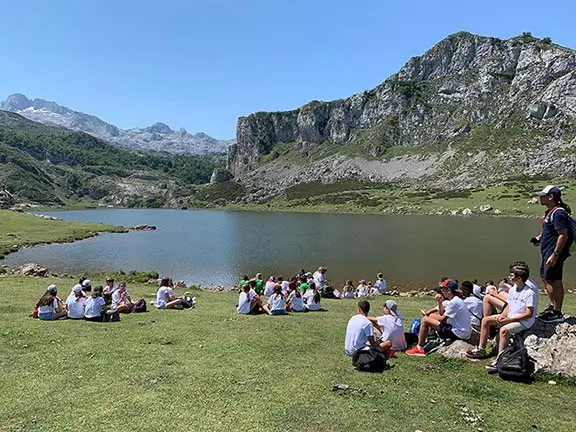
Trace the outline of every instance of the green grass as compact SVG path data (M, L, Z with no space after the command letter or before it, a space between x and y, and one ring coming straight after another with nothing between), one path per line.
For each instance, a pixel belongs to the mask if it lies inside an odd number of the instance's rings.
M55 220L49 220L27 214L4 210L0 210L0 258L6 254L18 250L20 247L44 243L69 242L86 238L96 235L100 232L124 232L124 228L109 225L79 222L74 222Z
M529 386L502 381L497 376L488 376L480 365L446 360L440 357L412 358L402 355L392 362L394 368L380 375L362 374L352 370L350 359L343 354L343 340L347 321L354 312L355 301L323 300L324 313L293 314L285 317L239 316L235 313L236 294L198 292L198 309L191 311L151 311L145 314L123 316L121 322L101 324L71 321L41 322L28 317L35 302L49 283L57 282L64 297L76 279L45 280L9 277L0 279L0 367L4 373L0 374L0 430L5 431L145 431L344 431L389 429L395 431L573 431L575 387L565 380L554 386L547 384L547 377ZM417 316L419 308L431 303L431 299L401 298L398 303L406 317ZM135 297L153 298L154 285L128 285ZM334 384L346 384L363 391L344 394L331 390ZM463 408L480 416L482 420L476 423L468 422ZM576 313L575 297L568 295L566 312ZM374 310L382 300L372 301Z

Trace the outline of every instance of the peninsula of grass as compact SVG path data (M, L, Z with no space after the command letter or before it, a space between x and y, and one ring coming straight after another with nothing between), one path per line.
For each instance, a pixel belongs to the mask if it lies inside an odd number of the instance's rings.
M240 316L235 313L237 294L196 291L198 309L187 311L160 311L153 308L147 313L123 316L119 323L92 323L81 321L43 322L29 317L35 303L49 283L58 283L61 296L66 296L76 279L41 279L5 276L0 282L0 414L2 431L280 431L351 431L364 430L417 431L573 431L576 387L572 381L555 378L556 385L547 384L550 377L541 377L532 385L514 384L486 374L482 364L445 359L437 355L421 358L401 354L390 362L394 367L382 374L365 374L354 371L343 349L346 324L356 307L355 300L322 300L322 306L328 311L284 316ZM433 301L429 298L399 298L399 306L409 326L409 319ZM129 284L128 288L136 298L152 299L157 287L145 284ZM567 313L576 314L576 297L567 294ZM374 313L380 312L383 297L371 301ZM348 391L334 391L333 387L339 384L351 386ZM95 284L102 283L101 279L91 278Z
M111 225L46 219L33 215L5 210L0 210L0 258L4 257L7 253L14 252L22 247L40 244L69 242L83 239L91 237L103 232L126 232L125 228Z

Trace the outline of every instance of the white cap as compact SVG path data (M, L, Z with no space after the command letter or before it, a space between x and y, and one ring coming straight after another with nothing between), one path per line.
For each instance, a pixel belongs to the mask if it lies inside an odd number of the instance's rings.
M75 292L79 292L82 291L82 285L78 284L77 284L73 287L73 291Z
M89 279L85 279L82 283L82 287L86 287L91 286L91 281Z
M544 189L536 193L537 196L546 196L551 194L560 196L561 194L561 190L559 187L551 185L547 185Z

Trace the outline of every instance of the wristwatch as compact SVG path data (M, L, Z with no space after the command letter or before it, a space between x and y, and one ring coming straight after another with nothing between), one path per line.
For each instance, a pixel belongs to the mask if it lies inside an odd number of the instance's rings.
M558 256L559 256L559 252L555 251L553 251L553 255Z

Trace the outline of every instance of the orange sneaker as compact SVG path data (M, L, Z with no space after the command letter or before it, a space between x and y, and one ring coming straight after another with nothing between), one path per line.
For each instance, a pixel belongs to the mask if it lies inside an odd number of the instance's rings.
M396 351L393 349L388 349L385 353L388 359L389 358L395 357Z
M405 352L407 355L418 356L426 356L426 351L423 349L417 347L419 346L414 346L414 347L405 351Z

